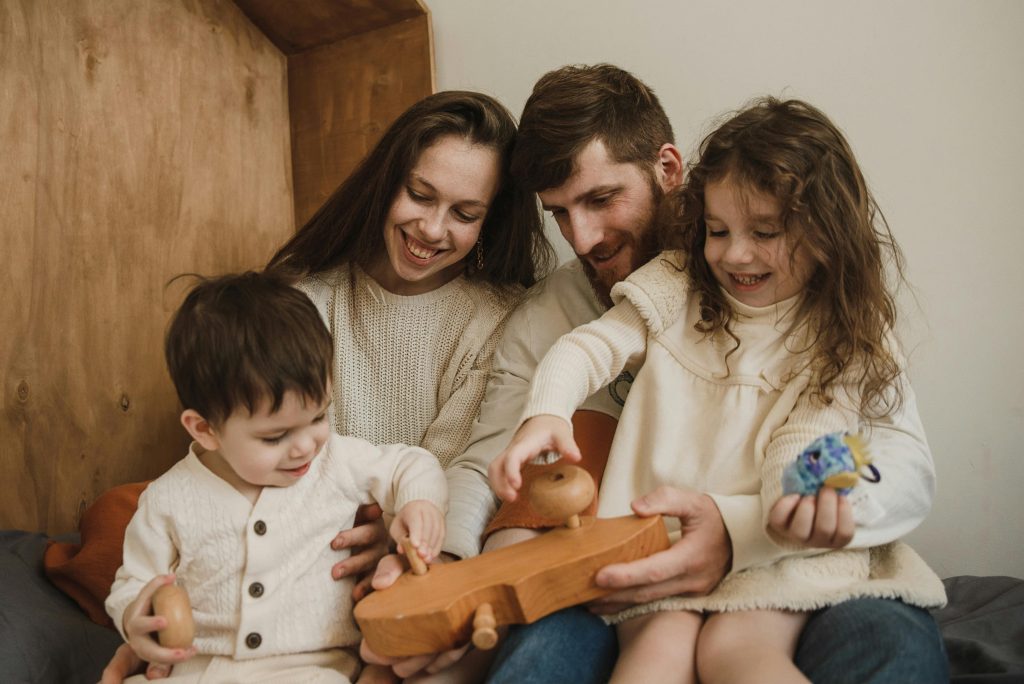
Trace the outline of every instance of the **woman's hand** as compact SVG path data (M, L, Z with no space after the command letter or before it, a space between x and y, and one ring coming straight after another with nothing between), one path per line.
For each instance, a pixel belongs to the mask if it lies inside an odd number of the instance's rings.
M779 499L770 511L769 518L769 527L783 539L808 547L838 549L846 546L853 538L855 529L852 508L846 496L838 494L832 487L822 487L816 496L787 495Z
M153 639L153 633L169 626L166 617L153 615L152 599L155 592L161 586L173 584L175 578L173 574L157 576L144 586L135 600L126 608L123 618L124 631L129 647L138 659L149 663L146 673L147 678L152 679L162 678L169 675L173 665L184 661L195 655L197 649L193 646L186 648L165 648ZM117 654L111 664L118 661Z
M330 544L333 550L351 549L351 555L332 566L332 577L336 580L351 576L360 576L352 592L353 600L358 601L366 596L370 591L370 585L375 567L388 552L388 535L382 519L382 510L378 504L369 504L358 507L354 527L339 532Z
M572 426L564 419L551 415L539 415L529 419L520 426L509 445L490 465L488 471L491 485L497 495L505 501L514 501L518 496L517 491L522 485L521 468L530 460L548 451L554 451L570 462L579 462L582 458L578 447L572 437Z

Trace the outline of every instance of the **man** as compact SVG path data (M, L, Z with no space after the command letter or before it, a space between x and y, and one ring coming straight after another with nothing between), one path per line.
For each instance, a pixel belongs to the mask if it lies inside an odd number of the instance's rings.
M682 182L683 168L667 117L651 89L630 74L610 65L561 68L540 78L524 109L512 162L515 179L536 192L578 257L542 282L508 322L470 448L500 453L515 431L535 367L551 344L562 334L597 317L610 305L610 288L656 254L655 217L661 196ZM820 611L809 621L797 649L795 662L813 682L947 682L948 670L937 625L927 612L895 601L859 599ZM692 490L662 488L645 496L639 504L644 513L678 517L684 534L669 550L638 561L606 567L597 574L597 583L617 591L590 608L603 613L668 595L709 593L726 574L746 567L745 551L754 540L730 538L730 523L760 512L760 501L742 503L721 512L709 496ZM615 663L614 632L586 610L578 608L559 612L533 625L514 628L500 647L488 682L605 681ZM886 474L883 486L873 488L873 499L886 514L857 532L854 545L878 545L904 535L922 521L931 505L935 473L928 448L906 436L896 424L883 424L870 433L877 466ZM788 533L818 547L836 547L851 541L836 534L838 522L851 516L849 502L829 489L817 498L802 499L788 519ZM623 376L588 399L574 420L576 435L610 433L609 422L617 418L632 378ZM494 548L528 537L539 522L518 502L504 505L492 525L486 548ZM609 444L589 450L581 443L589 470L599 476ZM910 406L900 419L917 420L916 407Z

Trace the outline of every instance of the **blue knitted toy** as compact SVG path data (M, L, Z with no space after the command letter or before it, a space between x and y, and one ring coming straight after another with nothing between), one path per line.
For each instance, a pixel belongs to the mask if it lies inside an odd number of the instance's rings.
M823 435L811 442L783 472L782 483L784 494L799 494L803 496L816 494L822 486L834 488L841 495L847 495L860 478L873 482L880 481L880 474L872 464L859 437L842 432ZM871 472L871 478L861 472L865 467Z

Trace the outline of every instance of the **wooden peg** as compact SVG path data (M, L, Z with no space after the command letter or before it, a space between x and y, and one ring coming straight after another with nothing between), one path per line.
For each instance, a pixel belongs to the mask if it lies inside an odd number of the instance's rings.
M425 575L428 570L428 566L419 555L415 547L412 543L410 537L404 537L401 542L407 559L410 565L412 573L416 575Z
M187 648L192 645L195 629L189 597L185 589L177 585L170 584L159 587L155 592L152 599L154 615L163 616L167 621L167 627L158 631L158 639L161 645L168 648Z
M472 641L475 647L482 650L491 650L497 643L498 639L497 626L492 605L489 603L483 603L476 610L473 621L473 628Z
M544 517L565 520L568 528L575 529L580 527L580 514L593 500L595 489L592 477L582 468L568 464L562 464L547 471L533 482L528 493L529 502L535 511Z

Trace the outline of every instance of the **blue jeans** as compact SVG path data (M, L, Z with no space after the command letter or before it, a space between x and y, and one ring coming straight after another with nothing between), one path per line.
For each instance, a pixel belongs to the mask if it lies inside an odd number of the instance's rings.
M801 636L795 658L796 664L812 682L840 684L948 683L949 669L938 625L927 611L894 600L856 599L814 613ZM512 627L499 648L487 680L491 684L560 684L566 682L585 684L606 682L611 674L618 652L614 630L582 608L574 607L557 612L533 624Z

